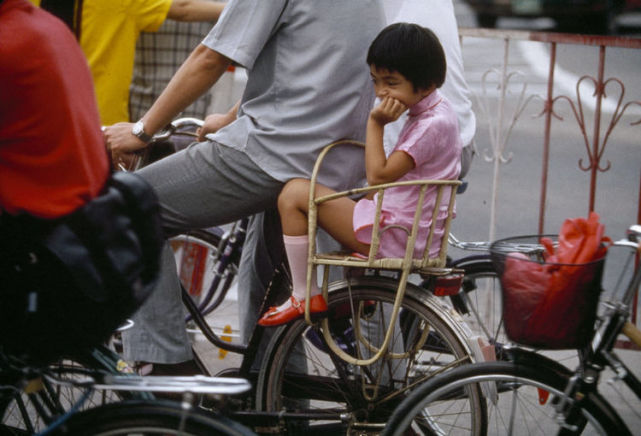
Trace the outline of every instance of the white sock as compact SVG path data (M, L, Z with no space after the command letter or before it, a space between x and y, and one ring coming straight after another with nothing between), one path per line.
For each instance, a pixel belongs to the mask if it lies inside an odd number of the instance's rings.
M307 262L309 245L308 240L308 235L293 236L283 235L284 244L291 272L293 288L293 296L299 300L304 299L306 294L307 278ZM316 269L312 269L311 292L311 296L320 294L317 284L316 275Z

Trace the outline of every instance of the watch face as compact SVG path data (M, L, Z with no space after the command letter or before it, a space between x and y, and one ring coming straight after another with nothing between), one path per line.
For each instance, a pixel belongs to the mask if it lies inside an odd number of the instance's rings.
M140 122L138 122L134 124L132 131L136 136L141 134L143 131L143 124Z
M152 137L144 132L144 126L142 121L137 121L134 125L132 129L132 134L137 137L143 141L147 143L151 141Z

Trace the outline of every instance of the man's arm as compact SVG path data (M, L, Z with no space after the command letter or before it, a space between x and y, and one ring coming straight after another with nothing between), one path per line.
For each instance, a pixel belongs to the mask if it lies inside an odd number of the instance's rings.
M190 55L174 75L165 89L142 119L145 133L152 135L170 123L177 115L211 87L222 75L231 63L230 59L213 50L201 44ZM145 143L132 134L132 123L118 123L105 129L105 137L106 143L114 158L114 162L118 162L118 157L145 147Z
M225 4L222 2L215 2L204 0L173 0L168 13L167 18L179 21L216 21L221 14Z

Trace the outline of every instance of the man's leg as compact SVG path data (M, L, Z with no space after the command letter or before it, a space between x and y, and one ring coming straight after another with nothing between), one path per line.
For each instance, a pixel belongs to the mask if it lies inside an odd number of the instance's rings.
M164 225L169 236L194 228L203 228L224 224L275 206L282 184L266 174L244 154L234 149L210 142L195 143L185 150L144 168L138 173L154 187L159 198ZM122 334L126 360L160 363L176 363L191 359L191 348L186 335L180 291L175 262L170 249L165 249L160 284L134 317L135 326Z
M133 315L134 327L122 333L124 356L126 360L173 364L193 359L191 343L186 331L180 291L180 284L177 274L172 271L176 269L173 252L170 245L166 243L162 254L161 275L157 287L140 309Z
M250 220L239 267L238 282L239 315L241 324L240 328L243 341L247 343L256 325L267 289L273 277L276 267L281 264L284 258L284 248L278 212L274 209L270 209L262 213L255 214ZM289 297L288 292L274 297L279 300Z
M279 215L276 209L272 208L251 217L239 267L238 284L239 316L242 341L247 344L257 324L258 319L265 300L266 292L274 275L275 269L284 261L284 248ZM259 369L266 349L276 329L263 329L261 340L254 358L253 369ZM265 304L272 305L277 304L288 298L291 293L290 289L274 288L274 291L282 291L277 295L271 295L270 300Z

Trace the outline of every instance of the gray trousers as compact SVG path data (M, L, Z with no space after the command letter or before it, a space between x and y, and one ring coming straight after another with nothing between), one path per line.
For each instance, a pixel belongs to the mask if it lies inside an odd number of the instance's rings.
M241 260L239 276L239 307L243 308L241 320L242 336L247 338L255 325L266 287L271 279L274 268L282 258L283 253L280 223L276 209L276 201L283 184L269 176L242 152L210 141L193 144L186 149L140 170L139 174L153 186L159 198L164 226L169 237L194 228L205 228L231 222L246 216L253 215ZM123 333L124 354L127 360L163 363L178 363L192 358L191 345L185 329L179 282L173 254L168 243L165 248L159 285L133 318L135 326Z

